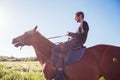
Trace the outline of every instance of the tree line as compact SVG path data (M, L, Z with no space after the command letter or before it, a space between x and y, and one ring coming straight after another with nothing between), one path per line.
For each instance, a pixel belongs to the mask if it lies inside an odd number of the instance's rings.
M11 56L12 57L6 56L0 56L0 61L38 61L37 57L32 57L20 58L15 57Z

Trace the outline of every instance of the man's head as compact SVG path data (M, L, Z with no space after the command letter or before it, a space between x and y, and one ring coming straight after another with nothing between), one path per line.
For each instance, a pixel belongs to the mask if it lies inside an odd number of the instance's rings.
M81 12L77 12L75 15L75 20L78 22L82 22L84 18L84 13L80 11Z

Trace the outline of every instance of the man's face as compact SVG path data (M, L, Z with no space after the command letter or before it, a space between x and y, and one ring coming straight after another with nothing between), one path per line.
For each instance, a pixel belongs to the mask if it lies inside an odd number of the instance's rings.
M78 16L75 16L75 20L78 22L82 22L83 18L82 20L82 15Z

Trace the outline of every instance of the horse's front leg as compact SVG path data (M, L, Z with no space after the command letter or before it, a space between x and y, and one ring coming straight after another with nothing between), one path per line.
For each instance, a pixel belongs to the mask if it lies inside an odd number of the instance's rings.
M52 80L54 78L56 70L55 66L53 65L51 61L47 61L47 62L43 64L43 67L42 71L46 80Z

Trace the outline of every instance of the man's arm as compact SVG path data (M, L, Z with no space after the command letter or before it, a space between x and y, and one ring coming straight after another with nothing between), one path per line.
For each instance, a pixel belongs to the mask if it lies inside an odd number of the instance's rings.
M87 35L88 31L89 31L89 27L86 21L83 21L83 30L81 32L75 33L70 32L69 31L68 36L70 36L74 38L78 38L78 39L85 35Z

